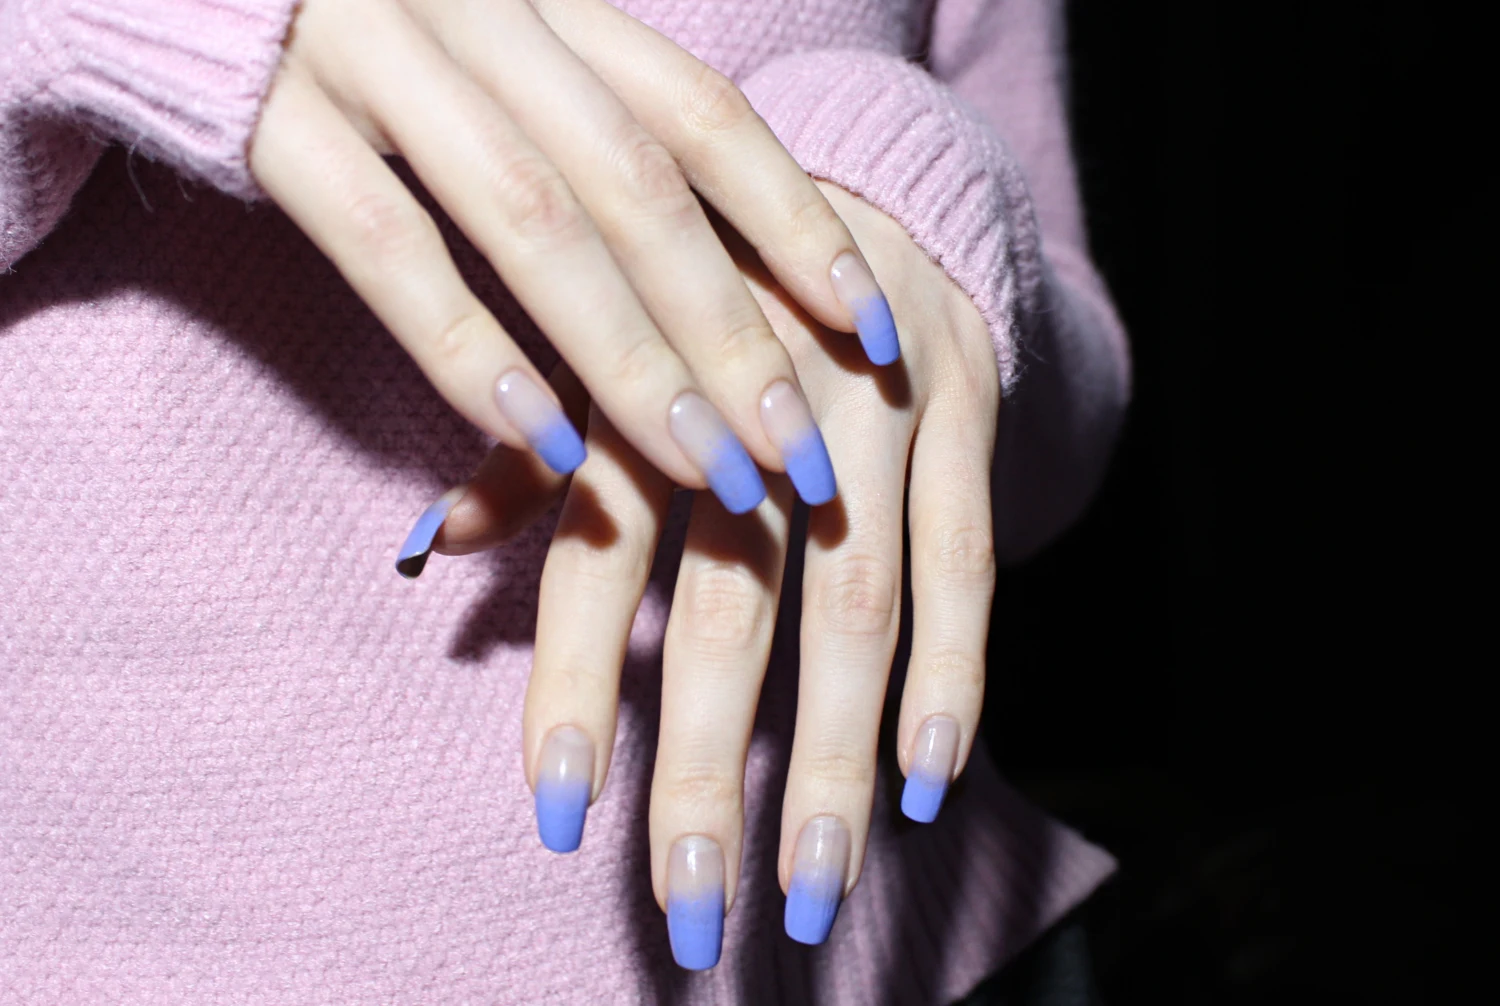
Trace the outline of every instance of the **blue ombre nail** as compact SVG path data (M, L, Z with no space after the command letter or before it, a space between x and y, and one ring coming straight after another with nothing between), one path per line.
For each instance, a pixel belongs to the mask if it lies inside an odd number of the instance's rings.
M805 401L790 381L781 380L769 387L761 399L762 424L768 436L781 452L785 469L800 497L811 506L826 503L836 495L837 489L832 463L820 432Z
M522 370L512 370L500 378L496 385L495 396L499 411L525 436L530 447L549 467L559 474L568 475L583 463L587 452L581 437L557 403L549 396Z
M433 540L453 507L466 491L465 485L453 488L429 506L420 516L403 543L396 561L396 569L403 577L414 579L422 573L430 554Z
M956 762L959 734L957 722L948 716L933 716L926 721L918 731L916 745L902 795L901 808L904 815L917 822L930 823L935 820L945 797Z
M717 964L721 955L725 902L724 871L723 857L718 843L704 836L687 836L677 841L670 850L667 877L667 918L671 948L678 966L692 970L705 970Z
M948 782L947 778L932 776L915 770L907 779L903 790L901 804L902 813L910 819L922 823L930 823L935 821L946 793Z
M535 805L539 836L544 846L553 852L566 853L576 851L580 846L592 789L594 751L592 742L582 730L571 726L560 726L549 732L540 754L536 776Z
M710 488L730 513L741 514L753 509L765 498L766 489L756 464L711 404L694 392L683 392L673 403L669 411L669 432L682 450L703 473Z
M832 816L820 816L810 820L799 834L784 915L784 930L793 940L814 946L826 941L835 920L843 895L850 853L850 839L848 830L841 820Z
M836 259L831 270L831 280L835 294L852 315L864 350L872 363L882 366L895 362L901 354L895 322L887 300L865 263L854 252L845 252Z

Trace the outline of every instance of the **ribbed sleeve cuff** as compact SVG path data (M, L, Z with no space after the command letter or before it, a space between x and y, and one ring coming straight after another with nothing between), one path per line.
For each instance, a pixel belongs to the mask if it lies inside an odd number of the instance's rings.
M1004 390L1010 393L1018 379L1022 335L1037 306L1042 278L1039 238L1027 189L1016 164L992 129L950 89L921 68L893 55L863 51L816 51L784 56L758 69L740 85L754 107L807 172L858 195L896 220L972 299L991 329Z
M264 98L280 60L284 38L299 0L64 0L38 26L44 35L43 48L53 55L55 75L47 87L49 102L70 118L226 192L250 199L261 194L248 169L247 151Z

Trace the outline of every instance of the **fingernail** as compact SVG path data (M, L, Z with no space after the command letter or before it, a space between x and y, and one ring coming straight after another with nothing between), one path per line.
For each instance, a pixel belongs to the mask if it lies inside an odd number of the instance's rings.
M687 836L677 841L669 852L667 914L670 942L675 960L681 967L692 970L704 970L712 967L720 960L725 904L723 855L717 842L704 836Z
M912 820L925 823L934 821L942 804L956 763L959 735L958 725L954 719L946 716L933 716L926 721L919 730L901 802L902 812Z
M894 319L886 299L869 269L854 252L845 252L836 259L831 270L832 285L836 295L854 317L856 328L863 347L871 362L883 366L894 362L901 355Z
M540 839L545 847L554 852L565 853L576 851L580 845L591 793L594 762L594 744L583 731L573 726L559 726L549 733L542 747L536 776L535 807Z
M396 570L404 577L411 579L418 577L424 569L430 554L433 540L452 508L466 492L467 486L459 486L450 490L429 506L420 516L404 541L396 561Z
M800 832L795 853L792 877L785 907L784 924L786 933L793 939L804 944L818 945L827 939L842 900L850 853L850 838L848 830L841 820L832 816L819 816L808 821Z
M710 488L730 513L741 514L755 508L765 497L766 489L755 463L712 405L695 392L683 392L672 404L669 414L669 431L679 446L704 474Z
M499 410L523 435L534 452L552 469L559 474L569 474L585 461L586 451L582 438L556 402L521 370L512 370L501 377L496 385L495 397Z
M822 504L832 499L836 493L835 475L824 441L805 401L789 381L775 382L762 396L761 405L762 422L768 436L781 452L787 473L801 498L810 505Z

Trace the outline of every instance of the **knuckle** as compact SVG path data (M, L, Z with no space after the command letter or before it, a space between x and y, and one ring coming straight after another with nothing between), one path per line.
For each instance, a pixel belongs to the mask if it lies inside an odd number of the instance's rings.
M639 331L620 339L609 367L610 379L620 387L626 388L651 387L656 375L667 365L670 352L663 340L650 331Z
M868 556L855 555L836 559L816 589L815 604L823 624L832 631L848 635L882 637L894 628L899 587L894 571L888 563Z
M551 166L539 158L529 156L512 160L499 174L497 189L507 225L516 233L528 239L552 242L560 242L580 237L588 231L588 219L564 178Z
M687 807L725 807L738 805L742 794L740 781L716 762L689 760L671 764L663 770L664 778L653 784L653 799L658 793L669 802Z
M755 114L749 101L743 93L727 76L703 63L696 79L687 90L684 101L683 118L695 132L701 135L716 135L731 131L741 125Z
M684 590L682 614L682 632L694 642L728 654L738 654L758 644L769 625L771 607L768 593L746 568L728 564L712 564L695 568L690 574Z
M807 771L810 776L834 788L849 790L856 790L871 786L874 780L874 764L872 759L855 750L844 747L828 747L810 754Z
M549 686L556 695L597 695L602 689L609 686L610 677L595 666L590 664L585 654L564 654L558 663L537 669L547 676Z
M742 372L744 364L756 354L768 350L779 353L781 344L752 299L744 309L736 309L715 328L713 338L713 359L728 373Z
M429 351L432 362L445 371L457 370L469 358L476 347L488 342L486 318L481 313L471 312L460 316L439 330L429 341Z
M349 207L348 215L356 245L382 268L411 262L426 256L441 241L435 222L414 201L381 193L366 193L356 198Z
M624 585L637 585L646 580L650 559L642 536L627 531L623 537L608 545L597 545L582 541L570 542L565 554L566 560L562 571L571 583L567 593L573 598L608 596L608 592L617 591Z
M638 126L632 126L629 137L620 145L619 168L626 195L630 200L658 212L679 214L697 206L696 200L675 159L663 145Z
M932 543L932 556L936 570L944 576L972 581L990 581L995 577L996 563L993 535L988 529L975 523L957 523L939 527Z
M947 692L982 693L986 682L987 668L983 655L952 647L941 647L924 657L921 666L921 672Z
M844 232L844 226L832 207L816 188L809 183L806 197L800 200L786 215L787 227L794 239L805 242L836 235L846 241L850 240Z

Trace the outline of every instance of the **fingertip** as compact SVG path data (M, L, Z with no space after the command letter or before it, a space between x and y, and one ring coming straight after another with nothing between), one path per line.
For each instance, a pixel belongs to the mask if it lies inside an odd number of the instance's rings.
M896 325L888 302L869 268L858 255L847 251L835 261L830 274L836 295L851 315L862 346L870 362L878 366L888 366L900 358L900 346Z
M554 728L545 740L539 757L535 789L535 808L539 838L544 846L555 853L572 853L580 847L593 787L594 747L589 736L577 727L565 725Z
M395 566L398 573L408 579L414 579L422 574L433 547L434 540L444 525L451 512L467 491L467 485L461 485L450 490L428 506L418 518L406 537L398 553Z
M910 819L922 823L931 823L936 819L956 769L960 732L957 721L948 715L935 715L928 718L919 729L901 801L902 813Z

